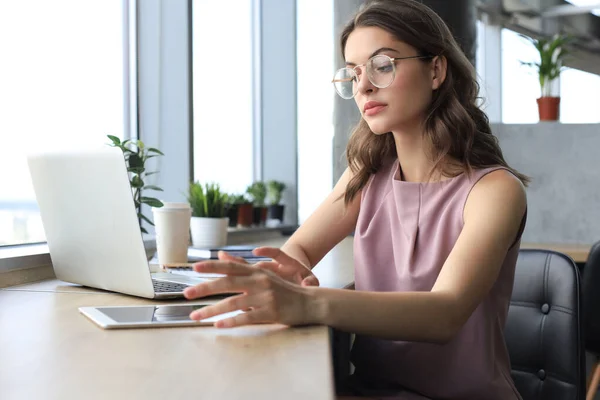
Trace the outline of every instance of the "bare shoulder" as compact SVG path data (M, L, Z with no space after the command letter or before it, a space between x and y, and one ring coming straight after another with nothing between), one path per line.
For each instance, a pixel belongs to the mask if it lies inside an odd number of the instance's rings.
M490 213L499 214L506 216L513 215L519 223L523 215L527 206L526 191L522 181L509 171L502 169L491 172L482 177L474 186L469 195L465 207L464 214L466 222L469 215L478 215Z

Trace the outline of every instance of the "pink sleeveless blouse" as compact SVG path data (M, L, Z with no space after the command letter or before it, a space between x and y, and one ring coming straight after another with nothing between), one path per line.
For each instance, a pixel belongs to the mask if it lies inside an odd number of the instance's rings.
M362 193L362 201L354 238L355 278L356 290L385 292L416 291L430 291L433 286L463 227L463 209L471 189L483 176L502 167L497 167L475 170L469 175L465 173L442 182L416 183L399 180L399 164L397 160L388 163L372 177ZM356 375L369 382L399 393L405 388L423 396L407 393L393 398L406 399L424 398L443 399L481 399L492 400L521 399L510 376L510 362L503 335L513 284L515 266L520 243L520 235L506 254L498 279L489 293L455 337L445 344L385 340L357 335L352 351L352 361L356 369ZM521 233L525 222L524 216Z

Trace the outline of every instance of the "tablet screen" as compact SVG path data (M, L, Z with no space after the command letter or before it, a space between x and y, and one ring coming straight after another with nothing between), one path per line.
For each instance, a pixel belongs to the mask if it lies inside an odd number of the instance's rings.
M121 323L157 322L160 321L190 321L189 314L195 310L203 307L206 305L192 305L170 306L164 306L159 306L120 307L97 307L97 309L115 321Z
M124 325L139 324L159 323L171 324L185 322L195 322L188 317L193 311L207 306L204 304L190 305L168 305L146 306L107 307L95 307L96 310L108 317L118 324L126 324ZM202 320L201 323L209 323L236 315L243 311L234 311Z

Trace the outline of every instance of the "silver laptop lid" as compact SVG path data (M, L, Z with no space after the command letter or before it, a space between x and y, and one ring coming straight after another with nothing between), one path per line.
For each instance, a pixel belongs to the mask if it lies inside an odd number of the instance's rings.
M123 155L120 149L107 147L28 155L28 163L55 273L58 279L97 288L149 298L154 298L154 291Z

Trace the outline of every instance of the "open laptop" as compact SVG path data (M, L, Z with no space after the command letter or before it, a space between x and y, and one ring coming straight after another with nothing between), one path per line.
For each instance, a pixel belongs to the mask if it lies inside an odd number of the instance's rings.
M28 164L56 277L63 281L146 298L159 298L182 297L185 287L199 283L201 279L165 273L151 274L136 213L133 196L124 158L120 149L107 147L35 154L28 155Z

